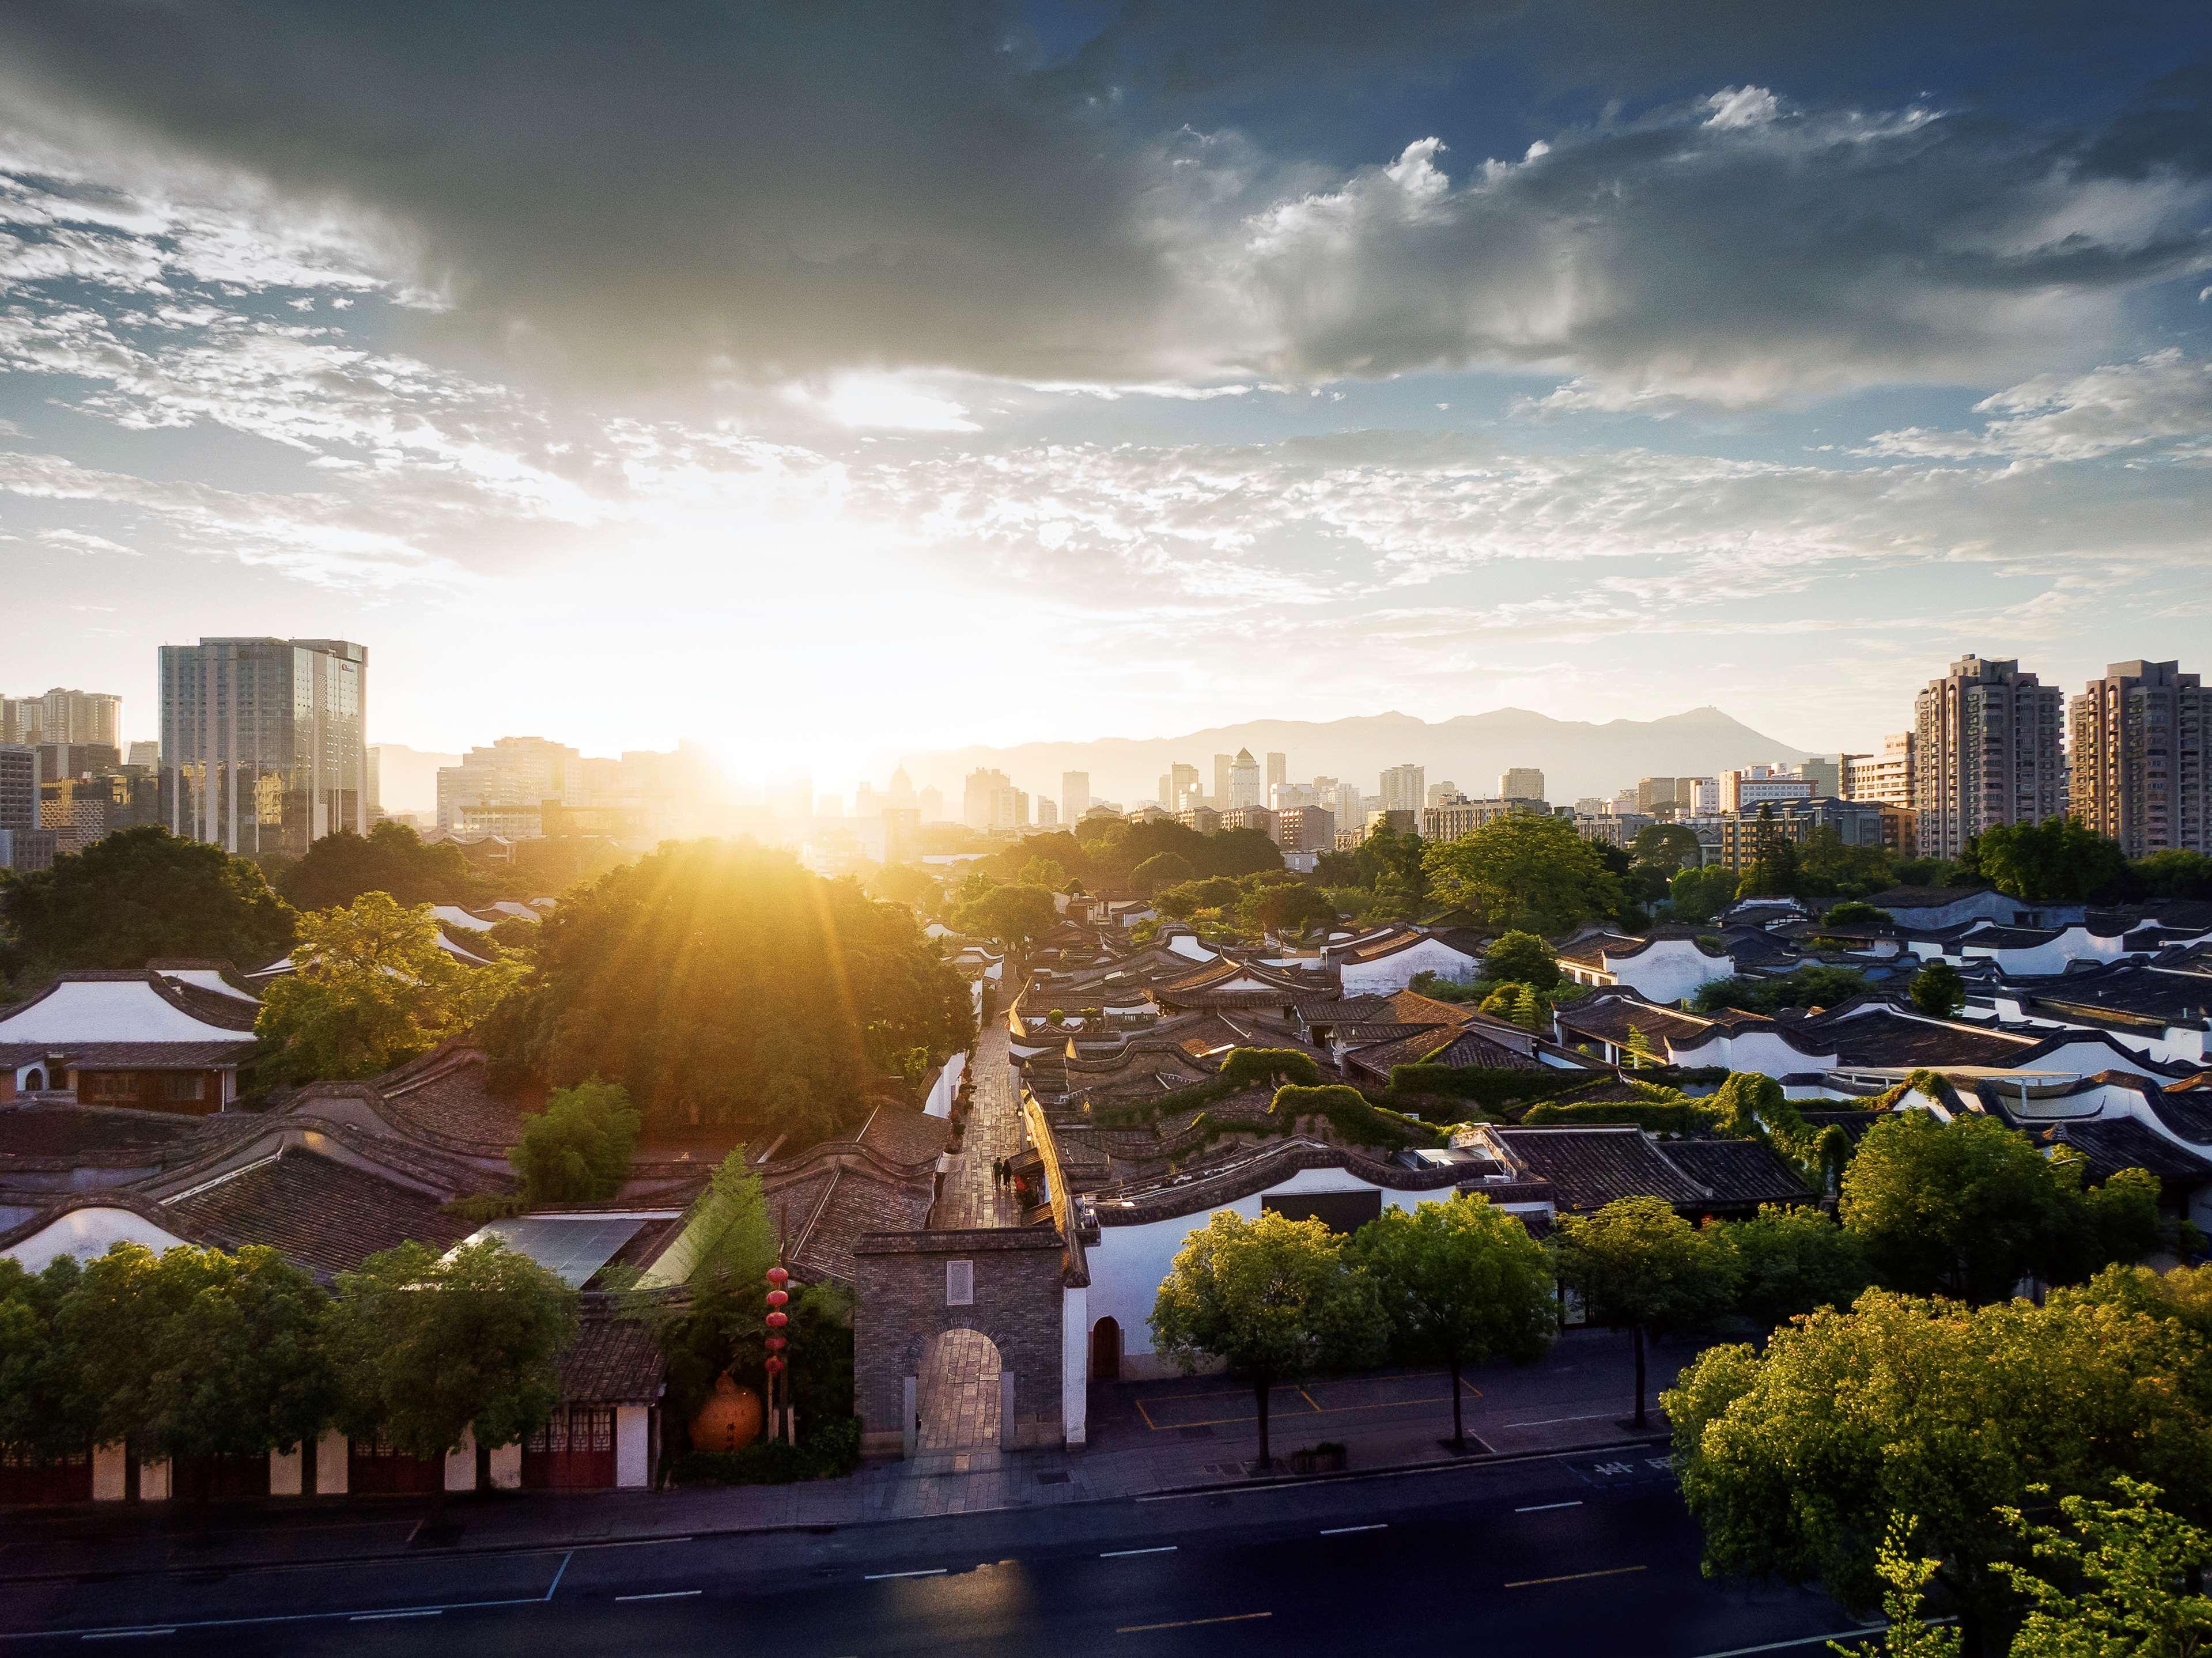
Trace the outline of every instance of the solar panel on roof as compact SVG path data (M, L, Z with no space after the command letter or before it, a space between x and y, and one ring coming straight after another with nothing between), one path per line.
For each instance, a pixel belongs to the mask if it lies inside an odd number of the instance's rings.
M538 1216L502 1220L488 1224L471 1236L469 1242L493 1237L559 1277L572 1288L580 1288L645 1225L640 1218L592 1216L563 1217Z

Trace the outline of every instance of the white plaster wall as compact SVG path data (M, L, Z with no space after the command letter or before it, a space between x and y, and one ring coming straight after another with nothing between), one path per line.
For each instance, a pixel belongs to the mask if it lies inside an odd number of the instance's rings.
M289 1449L272 1450L270 1454L270 1495L299 1497L303 1491L303 1459L301 1447L295 1445Z
M1207 962L1216 959L1217 952L1209 948L1193 934L1177 934L1168 941L1167 948L1174 953L1183 956L1198 962Z
M472 1430L465 1430L459 1445L447 1455L444 1472L445 1489L448 1491L469 1491L476 1488L475 1444Z
M1836 1065L1836 1055L1803 1054L1769 1031L1749 1031L1732 1036L1723 1034L1689 1049L1668 1042L1669 1055L1676 1063L1698 1067L1720 1065L1737 1072L1756 1072L1773 1078L1831 1068Z
M172 1465L167 1459L142 1461L139 1471L139 1497L142 1502L167 1501L172 1494Z
M1425 938L1412 947L1370 963L1346 962L1340 970L1344 994L1386 994L1407 988L1415 975L1428 970L1457 982L1468 982L1479 975L1479 961L1436 938Z
M1605 958L1605 965L1618 981L1655 1002L1669 1005L1694 993L1702 985L1734 975L1732 959L1710 957L1688 939L1668 939L1654 942L1649 948L1631 957Z
M1250 1219L1261 1214L1264 1196L1294 1193L1382 1191L1383 1206L1407 1209L1455 1195L1449 1186L1426 1192L1398 1192L1382 1188L1338 1169L1302 1169L1264 1191L1211 1210L1134 1226L1101 1225L1099 1242L1086 1250L1091 1280L1087 1294L1085 1332L1102 1318L1114 1316L1123 1332L1122 1376L1127 1379L1171 1373L1153 1357L1149 1321L1159 1285L1188 1236L1207 1224L1214 1213L1232 1212ZM1078 1359L1078 1375L1088 1366Z
M618 1488L641 1489L650 1485L649 1407L642 1405L628 1404L617 1406L615 1441L616 1458L615 1484Z
M522 1447L518 1442L494 1448L489 1455L489 1471L492 1487L498 1490L516 1490L520 1488Z
M93 1497L94 1501L120 1502L125 1500L127 1487L127 1454L125 1447L120 1441L97 1445L93 1451Z
M49 994L12 1017L0 1020L0 1042L65 1045L88 1042L237 1042L246 1034L203 1021L167 1002L155 987L143 980L64 981Z
M1062 1416L1066 1444L1080 1445L1087 1442L1087 1393L1090 1321L1088 1316L1089 1294L1087 1288L1078 1286L1063 1290Z
M349 1489L349 1446L347 1436L337 1430L325 1430L316 1442L316 1457L317 1490L319 1495L345 1495Z
M185 1242L132 1212L118 1208L88 1207L70 1212L6 1250L3 1254L34 1274L64 1254L82 1261L97 1258L118 1241L140 1243L158 1254Z

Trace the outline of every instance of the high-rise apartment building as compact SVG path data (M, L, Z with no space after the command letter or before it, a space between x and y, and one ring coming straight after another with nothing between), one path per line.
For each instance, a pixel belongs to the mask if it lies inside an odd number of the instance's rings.
M125 763L152 772L160 770L160 750L158 740L137 740L129 744ZM371 760L372 796L374 793L374 764Z
M2070 813L2085 825L2116 841L2131 859L2168 850L2212 851L2212 788L2208 788L2207 747L2212 740L2212 707L2196 674L2181 673L2177 663L2135 660L2108 665L2106 675L2070 700Z
M1170 812L1178 812L1201 803L1203 799L1200 771L1195 766L1182 762L1173 762L1171 766L1167 794L1162 804Z
M1908 809L1913 805L1916 733L1909 732L1885 735L1881 752L1847 756L1842 782L1842 799L1856 801L1869 801Z
M1546 781L1544 773L1538 768L1514 767L1501 774L1498 792L1499 798L1536 799L1546 799Z
M1081 820L1091 803L1089 773L1083 771L1063 772L1059 809L1061 821L1071 827Z
M1367 807L1366 799L1357 785L1349 781L1341 781L1337 786L1333 798L1324 797L1322 805L1333 806L1334 821L1340 837L1346 831L1358 831L1364 823Z
M1380 811L1417 815L1425 806L1425 771L1422 766L1413 764L1405 764L1384 769L1380 775Z
M986 831L1011 831L1028 825L1029 803L1027 793L1014 787L1003 772L994 768L979 768L968 774L963 787L963 821L970 828Z
M167 825L173 834L219 844L234 853L283 853L297 857L316 839L341 829L367 831L366 648L344 641L204 637L197 646L162 646L159 653L161 745Z
M1224 754L1216 754L1212 758L1212 793L1208 800L1217 810L1224 809L1228 805L1231 783L1231 774L1235 763L1234 756Z
M1955 859L1967 840L1996 825L2039 823L2064 811L2061 748L2062 695L2057 687L2042 687L2034 673L2021 672L2016 660L1987 660L1968 654L1918 694L1916 703L1914 806L1918 815L1917 846L1920 857Z
M0 744L0 829L29 830L40 827L40 786L36 751L28 744Z
M90 744L121 749L121 697L113 695L55 688L39 696L0 699L0 742L76 745Z
M1060 826L1060 819L1058 805L1050 796L1039 795L1036 802L1036 825L1040 828L1053 829Z
M1420 813L1420 833L1424 840L1443 841L1458 840L1509 817L1548 815L1545 803L1537 799L1472 799L1461 797L1451 801L1429 805Z
M1265 782L1267 799L1272 800L1273 789L1287 782L1288 757L1286 752L1271 751L1266 756L1266 773Z
M1423 803L1425 808L1438 806L1448 802L1465 798L1458 785L1450 780L1425 786Z
M1279 810L1274 813L1275 837L1278 846L1287 852L1324 852L1332 850L1335 843L1335 819L1328 808L1303 804Z
M1754 811L1762 805L1800 802L1814 799L1813 780L1763 765L1722 774L1719 778L1719 809L1723 814Z
M1248 749L1240 749L1231 762L1225 811L1263 807L1266 796L1261 766Z
M0 696L0 743L13 744L31 744L39 740L41 706L36 697L19 698Z
M440 768L437 774L438 827L447 829L460 829L462 811L471 807L538 808L550 800L568 806L583 806L589 799L582 756L576 749L536 736L500 738L491 746L471 749L457 767Z

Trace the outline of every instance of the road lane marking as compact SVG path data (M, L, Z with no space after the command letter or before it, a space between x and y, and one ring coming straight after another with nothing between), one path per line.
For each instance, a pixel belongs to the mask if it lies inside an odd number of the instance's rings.
M892 1579L922 1577L945 1575L948 1568L933 1568L903 1571L869 1574L864 1576L864 1581L880 1581Z
M1250 1621L1272 1618L1272 1611L1182 1620L1117 1628L1116 1634L1126 1634L1218 1625L1243 1621Z
M643 1546L653 1546L692 1543L694 1537L687 1536L659 1537L587 1544L580 1546L599 1549L610 1549Z
M178 1632L174 1626L166 1627L136 1629L88 1634L80 1638L86 1640L100 1640L122 1638L134 1638L168 1635Z
M1639 1573L1649 1569L1645 1565L1639 1564L1620 1568L1595 1570L1528 1580L1519 1580L1502 1584L1504 1588L1531 1587Z
M1583 1505L1583 1500L1577 1500L1516 1508L1514 1511L1517 1514L1547 1511L1571 1508Z
M1103 1552L1098 1558L1126 1558L1168 1552L1177 1552L1179 1546L1158 1546L1151 1547L1131 1549Z
M1323 1529L1318 1534L1324 1537L1344 1535L1388 1529L1388 1522L1376 1522L1372 1523Z
M643 1601L694 1597L702 1594L703 1591L698 1588L681 1590L624 1594L614 1596L617 1602Z
M1857 1637L1863 1639L1879 1637L1884 1633L1887 1625L1878 1624L1845 1631L1796 1638L1705 1655L1700 1658L1747 1658L1751 1655L1827 1642ZM1926 1627L1955 1623L1955 1618L1937 1618L1921 1620Z
M349 1621L381 1621L397 1619L442 1616L442 1608L424 1608L419 1609L356 1614L349 1615Z

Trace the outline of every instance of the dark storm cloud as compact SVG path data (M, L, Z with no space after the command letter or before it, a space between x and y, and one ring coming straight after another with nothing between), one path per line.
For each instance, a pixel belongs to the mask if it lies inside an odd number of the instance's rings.
M859 367L940 367L1049 380L1378 374L1432 366L1535 363L1595 378L1615 397L1676 392L1749 402L1799 387L2014 368L2060 338L2108 336L2121 295L2203 263L2207 168L2201 8L2158 7L2027 8L1986 60L2062 81L2066 38L2133 92L2021 111L1999 98L1955 113L1940 91L1918 116L1887 99L1921 53L1962 84L1966 15L1932 8L1756 8L1701 0L1657 30L1640 7L1240 5L1102 7L1066 40L1037 38L1012 5L408 4L311 8L259 0L91 4L0 0L0 96L47 135L195 155L386 224L405 275L451 296L457 324L598 377L795 376ZM1510 147L1486 98L1580 86L1628 106L1523 118ZM2166 59L2118 66L2160 16L2172 22Z

